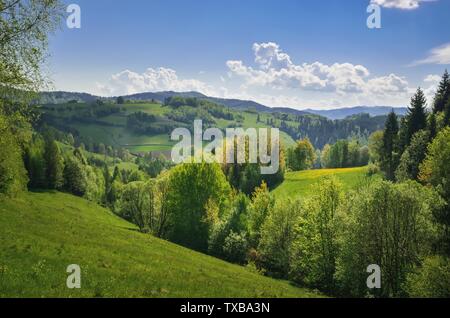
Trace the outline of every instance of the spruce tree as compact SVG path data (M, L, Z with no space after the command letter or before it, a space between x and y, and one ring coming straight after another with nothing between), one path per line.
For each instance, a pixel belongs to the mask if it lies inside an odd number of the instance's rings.
M47 139L45 145L45 150L44 157L46 165L46 175L47 187L50 189L58 189L62 188L64 181L63 173L64 169L64 164L62 155L60 150L55 140Z
M434 100L433 111L434 113L441 112L445 110L445 106L450 97L450 79L449 74L447 70L446 69L439 84Z
M426 121L427 117L426 106L426 99L424 94L421 88L419 87L415 95L411 99L411 103L409 108L408 106L408 112L406 116L407 125L408 125L407 137L406 141L408 146L413 135L418 131L426 128Z
M395 176L395 171L397 168L399 156L398 149L398 135L399 129L398 124L398 120L397 116L393 110L388 116L385 125L381 155L381 169L385 172L386 178L390 180L394 180Z

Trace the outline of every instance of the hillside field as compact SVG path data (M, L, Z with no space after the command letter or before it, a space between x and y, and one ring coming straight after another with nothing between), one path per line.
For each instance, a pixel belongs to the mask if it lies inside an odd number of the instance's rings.
M318 297L319 295L306 289L296 287L285 281L281 281L262 276L247 268L231 264L153 237L137 231L136 227L95 204L71 195L54 192L27 193L16 199L0 197L0 290L0 297L261 297ZM66 267L71 264L81 265L81 289L72 290L66 287Z
M312 185L318 182L322 177L329 176L335 176L342 184L345 191L355 188L358 184L368 178L366 174L367 170L367 167L356 167L354 168L324 169L293 172L287 172L285 175L285 179L282 184L276 188L271 192L278 198L285 198L306 197L312 194L313 189Z

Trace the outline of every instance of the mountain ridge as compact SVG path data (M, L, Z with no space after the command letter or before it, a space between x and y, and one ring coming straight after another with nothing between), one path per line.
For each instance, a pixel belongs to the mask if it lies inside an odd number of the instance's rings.
M181 92L169 91L162 91L160 92L145 92L126 95L122 95L123 99L136 101L153 100L163 102L166 98L175 96L196 98L210 101L230 108L242 110L254 110L258 112L265 112L274 113L278 112L296 115L316 115L328 118L333 120L338 119L343 119L349 116L366 113L372 116L387 115L391 110L395 111L397 115L405 115L407 111L407 107L379 106L362 106L346 107L322 110L317 110L309 108L300 110L288 107L270 107L251 100L232 99L213 97L194 91ZM50 92L41 92L41 103L55 104L64 103L73 100L89 103L98 100L114 100L120 96L107 97L103 97L81 92L55 91Z

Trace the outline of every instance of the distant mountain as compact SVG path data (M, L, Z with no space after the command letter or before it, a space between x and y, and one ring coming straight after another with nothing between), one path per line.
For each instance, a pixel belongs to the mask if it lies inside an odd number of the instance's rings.
M366 113L372 116L379 116L388 114L393 109L399 115L405 115L408 108L402 107L376 106L362 106L325 110L319 110L309 109L301 110L285 107L270 107L250 100L228 99L207 96L198 92L193 91L187 92L161 91L163 92L149 92L127 95L123 96L125 100L134 100L138 101L153 100L163 103L166 98L175 96L196 98L206 100L235 109L244 110L252 109L258 112L283 113L298 115L305 115L312 114L322 116L331 119L343 119L349 116ZM93 95L86 93L56 91L54 92L45 92L41 93L41 103L48 104L56 104L68 102L74 100L81 102L89 103L98 99L105 100L114 100L118 97L102 97Z
M163 102L166 98L175 96L196 98L206 100L235 109L245 110L252 109L261 112L280 112L298 115L303 115L308 114L307 112L285 107L269 107L250 100L228 99L212 97L194 91L184 92L163 91L161 92L150 92L140 93L122 96L125 100L133 100L137 101L152 100ZM98 99L105 100L114 100L118 97L102 97L84 93L75 93L69 92L58 91L54 92L45 92L41 93L41 103L48 104L55 104L64 103L73 100L80 102L90 103Z
M342 108L326 110L319 110L309 109L303 110L306 112L319 115L331 119L343 119L349 116L358 115L356 114L366 113L372 116L379 116L388 114L392 109L398 115L405 115L407 111L407 107L401 107L379 106L358 106L356 107Z

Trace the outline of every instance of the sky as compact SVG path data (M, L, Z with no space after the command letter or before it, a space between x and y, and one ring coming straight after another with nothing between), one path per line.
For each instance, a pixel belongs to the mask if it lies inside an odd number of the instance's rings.
M50 38L48 67L54 90L86 92L102 96L116 96L149 91L197 91L210 96L251 100L270 106L323 109L364 105L407 106L418 85L423 88L430 102L441 75L450 63L450 0L173 0L139 0L119 1L99 0L67 0L65 4L78 4L81 10L81 28L67 28L66 23ZM380 8L381 28L368 28L367 20L373 12L366 12L370 2Z

